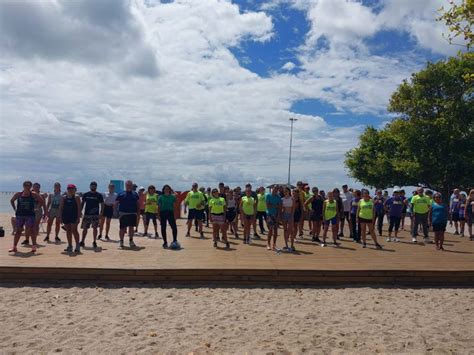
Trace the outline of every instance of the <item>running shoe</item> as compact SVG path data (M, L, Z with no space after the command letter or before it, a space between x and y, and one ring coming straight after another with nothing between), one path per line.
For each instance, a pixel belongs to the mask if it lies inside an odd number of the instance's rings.
M32 244L31 252L34 253L37 251L37 246L35 243L33 246Z
M253 238L258 240L261 239L259 235L256 233L254 233Z
M11 247L13 248L9 249L9 252L12 253L16 253L17 251L17 247Z
M291 247L290 248L291 253L292 252L296 252L296 250L294 246L293 246Z
M321 247L326 247L326 243L324 241L322 244L321 242Z
M387 237L386 240L387 242L391 242L392 241L391 237ZM395 239L394 240L395 242Z
M252 244L252 241L250 237L247 238L247 243L248 245Z
M78 253L79 255L80 251L80 245L76 245L75 250L74 249L75 253Z
M440 250L444 250L443 251L445 250L442 245L441 247L440 245Z
M133 240L130 240L129 243L130 248L135 248L136 246L136 245Z
M48 235L42 240L45 242L49 242L50 239Z
M95 250L97 247L97 243L94 241L92 245Z
M124 248L124 241L122 240L120 240L119 248L120 246L120 248Z
M366 243L363 243L362 246L362 248L366 248L367 247Z
M230 243L228 242L226 242L226 249L230 249Z
M239 234L237 233L235 233L235 239L239 239Z
M424 237L424 242L425 244L429 244L430 243L430 239L428 237Z
M213 247L216 248L217 248L217 241L214 241L213 243Z
M412 241L413 243L417 243L417 239L414 237L413 236Z
M270 250L268 251L272 250L270 245L267 245L267 250Z
M101 240L102 236L100 233L97 237L98 240Z
M68 247L64 249L65 252L70 253L74 250L73 249L72 245L68 245L70 246L66 246Z
M61 240L57 235L55 238L55 242L59 242L57 243L61 242Z
M459 235L458 231L455 231L454 235Z
M344 237L343 233L340 233L336 236L339 237Z
M25 240L20 244L25 246L29 245L29 240Z
M204 233L202 231L200 234L200 239L205 239Z
M85 245L84 241L82 241L78 244L82 247L85 247Z
M168 248L168 243L166 242L164 242L162 246L165 250L166 249Z
M313 236L312 239L313 243L314 242L320 243L321 242L318 236Z
M382 246L378 243L376 243L376 248L381 250L382 248Z
M106 235L105 238L105 240L110 241L110 239L108 235Z
M400 242L400 239L398 238L394 238L393 241L396 242Z
M155 239L158 239L159 237L158 233L155 233Z
M339 247L341 244L342 243L334 242L334 246Z
M185 237L189 237L188 238L190 237L190 233L188 233L190 232L186 233Z

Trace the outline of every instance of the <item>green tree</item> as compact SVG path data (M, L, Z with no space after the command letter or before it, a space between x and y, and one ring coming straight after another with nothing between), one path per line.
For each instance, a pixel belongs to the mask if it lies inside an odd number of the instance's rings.
M387 109L399 116L383 128L378 130L369 126L360 137L359 146L346 153L345 163L351 176L367 185L379 188L410 185L423 186L442 192L445 198L452 187L468 188L474 185L474 96L473 83L463 80L464 74L474 71L474 55L470 52L450 59L427 65L427 68L411 76L411 81L404 81L392 95Z
M462 36L465 42L468 50L471 48L474 42L474 34L472 28L474 21L474 0L464 0L458 5L455 1L451 0L448 3L452 6L447 10L443 7L439 9L440 17L436 20L440 21L444 21L448 27L450 31L447 36L448 41L452 44L456 44L456 38Z

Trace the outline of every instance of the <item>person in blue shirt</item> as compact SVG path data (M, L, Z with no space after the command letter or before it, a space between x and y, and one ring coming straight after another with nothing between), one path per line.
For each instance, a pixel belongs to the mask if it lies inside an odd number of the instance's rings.
M137 193L133 189L133 183L130 179L125 182L125 191L119 193L116 199L115 205L118 206L119 216L119 223L120 248L124 248L124 237L128 228L129 242L129 246L134 249L136 246L133 240L134 233L134 229L137 225L140 210L139 205L139 197Z
M442 201L442 197L440 193L436 193L434 196L434 200L431 207L429 214L429 219L434 231L435 235L436 250L443 250L444 236L448 219L448 208Z
M393 241L395 242L399 242L398 236L398 232L400 225L404 204L403 198L400 196L400 192L397 190L395 190L392 197L387 200L384 205L388 215L389 219L389 226L388 233L387 242ZM395 228L395 236L392 240L392 232Z
M279 186L274 184L271 194L267 194L265 198L266 202L267 210L266 210L268 230L267 243L267 250L276 250L276 244L278 228L280 217L282 202L281 198L279 194Z

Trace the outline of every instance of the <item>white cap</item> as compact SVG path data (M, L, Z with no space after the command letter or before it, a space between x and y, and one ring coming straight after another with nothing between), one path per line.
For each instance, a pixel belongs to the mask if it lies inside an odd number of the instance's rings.
M139 190L144 190L146 189L142 186L140 186Z

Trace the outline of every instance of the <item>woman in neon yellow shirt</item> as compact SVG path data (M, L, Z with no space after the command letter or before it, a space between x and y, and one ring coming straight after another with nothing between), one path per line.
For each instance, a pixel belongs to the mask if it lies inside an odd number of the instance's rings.
M216 249L219 235L219 230L222 234L222 238L226 245L226 249L230 249L230 245L227 238L226 213L227 208L226 201L224 197L219 196L219 190L215 188L212 191L212 198L208 202L209 209L210 215L210 221L213 227L213 244Z
M360 223L361 227L361 235L363 244L362 247L366 249L366 239L367 227L369 229L371 236L375 243L376 249L382 249L382 246L378 243L376 234L375 233L374 223L375 217L375 210L374 203L370 197L368 190L363 190L362 198L359 202L357 213L357 223Z
M144 222L145 220L144 227L144 237L148 236L148 228L150 220L152 221L154 227L155 235L155 239L158 238L157 227L157 220L156 222L158 211L158 196L156 193L156 189L154 185L150 185L148 188L148 191L145 196L145 205L144 209L145 215Z
M265 233L264 223L266 220L267 216L266 211L267 207L266 202L265 188L263 186L258 188L257 193L257 197L258 201L257 206L257 214L256 216L259 222L259 226L261 234Z
M250 244L250 229L254 222L257 208L257 200L253 198L251 194L252 192L250 188L246 188L245 192L245 196L242 197L240 203L239 207L240 207L242 221L244 222L244 244Z
M337 200L335 200L333 191L329 191L327 194L327 198L323 204L323 216L324 224L323 241L321 245L322 247L326 247L326 238L329 227L331 225L332 236L334 245L337 246L341 245L337 241L337 234L339 227L339 217L338 213L340 208Z

